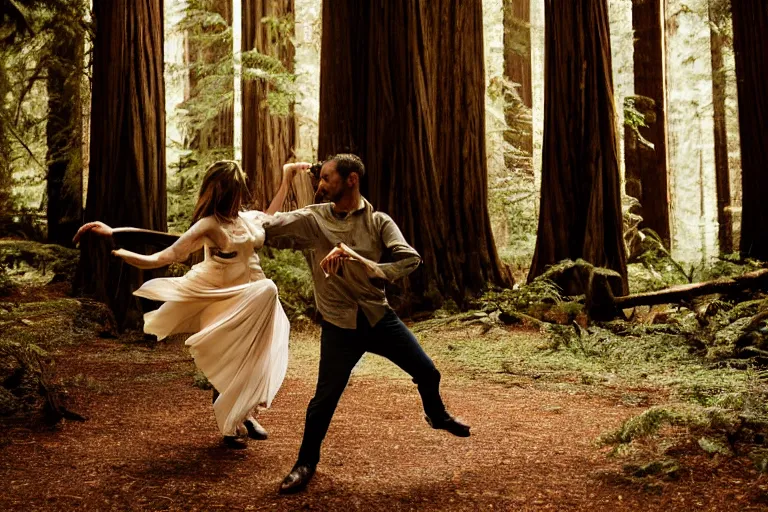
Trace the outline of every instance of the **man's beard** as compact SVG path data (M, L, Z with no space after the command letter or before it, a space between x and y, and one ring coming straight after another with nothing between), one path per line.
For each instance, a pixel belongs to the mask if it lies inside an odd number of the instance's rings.
M317 190L314 197L314 203L322 203L329 202L336 203L340 201L343 197L347 187L342 187L339 191L334 194L328 192Z
M316 190L313 200L313 203L316 204L325 203L326 201L324 195L320 190Z

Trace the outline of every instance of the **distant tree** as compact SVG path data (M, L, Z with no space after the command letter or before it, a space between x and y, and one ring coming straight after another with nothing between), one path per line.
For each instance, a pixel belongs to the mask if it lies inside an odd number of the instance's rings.
M296 144L297 125L294 113L294 94L292 90L295 51L292 41L294 30L294 0L243 0L242 34L243 56L243 167L248 176L256 208L266 208L279 187L282 176L282 165L292 158ZM289 208L307 204L312 198L312 191L308 180L299 179L288 199Z
M528 109L532 108L533 101L531 47L530 8L530 0L505 0L503 17L504 31L504 76L513 83L519 84L518 92L522 102ZM533 135L531 126L527 126L518 139L510 141L531 156L533 152ZM514 123L514 118L510 119L508 114L507 123Z
M67 0L66 10L57 12L54 18L56 36L50 38L47 70L48 116L46 129L47 141L47 225L49 242L69 246L73 236L83 219L83 152L81 91L83 84L83 57L85 29L83 20L85 13L83 2L79 0Z
M764 198L768 185L768 98L765 92L765 80L768 75L768 4L763 0L740 0L732 2L733 33L738 89L739 116L742 158L742 209L740 251L742 256L768 261L768 238L765 231L768 224L768 201Z
M708 0L708 13L710 29L710 43L712 68L715 154L716 185L719 229L718 234L720 253L733 253L733 228L732 223L730 173L728 151L728 135L726 113L727 84L724 60L724 50L727 46L731 37L730 0Z
M199 153L198 157L204 156L211 151L217 154L210 159L221 157L232 158L234 118L234 100L232 54L232 0L192 0L187 4L185 17L182 21L179 28L187 33L186 59L189 70L189 96L182 107L188 110L189 132L187 144L189 148ZM207 160L202 167L207 167Z
M627 274L620 195L619 173L607 0L575 0L568 2L545 0L546 58L544 132L540 214L536 248L528 278L532 279L542 274L547 267L562 260L582 258L595 265L615 270L622 276L622 288L613 290L616 295L628 293Z
M62 0L0 0L0 63L0 128L0 216L9 214L13 208L11 192L12 179L11 162L11 148L10 139L19 135L13 133L13 127L15 123L14 106L8 100L12 87L6 64L11 56L22 48L25 43L35 35L35 22L40 9L46 8L57 9L61 7Z
M644 118L642 124L628 133L626 167L627 193L641 202L642 227L650 228L658 234L666 247L670 248L670 223L666 128L666 114L664 56L663 0L633 0L632 13L634 36L634 87L636 96L633 106Z

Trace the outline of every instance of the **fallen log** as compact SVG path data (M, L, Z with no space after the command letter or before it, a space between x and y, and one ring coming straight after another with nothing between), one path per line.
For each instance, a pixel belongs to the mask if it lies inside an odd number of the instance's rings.
M768 289L768 269L759 269L734 278L726 278L705 282L674 286L667 289L652 292L648 292L616 297L613 300L613 305L619 309L627 309L642 305L647 306L687 301L699 296L721 293L730 293L750 289Z

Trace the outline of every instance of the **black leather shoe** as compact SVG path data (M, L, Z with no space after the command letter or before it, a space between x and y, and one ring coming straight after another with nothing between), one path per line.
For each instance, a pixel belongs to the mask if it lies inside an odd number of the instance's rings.
M239 450L247 448L247 443L240 438L236 436L223 436L223 443L227 448Z
M248 437L255 440L265 440L268 438L268 434L266 430L254 419L250 418L245 420L244 424L246 428Z
M433 429L440 429L445 430L454 435L460 437L470 437L470 426L465 424L459 420L447 414L446 417L439 420L433 420L427 416L425 416L426 421L428 422Z
M280 494L292 494L302 491L308 484L315 472L315 466L297 463L290 472L284 479L281 484L279 491Z

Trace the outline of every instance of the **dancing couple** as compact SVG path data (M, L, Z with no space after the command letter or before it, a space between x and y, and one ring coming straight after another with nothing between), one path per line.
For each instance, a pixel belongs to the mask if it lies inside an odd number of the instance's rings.
M342 153L327 160L320 169L316 196L326 202L284 213L279 212L296 173L310 169L310 163L285 164L281 186L266 212L247 210L249 195L245 174L235 161L216 162L206 171L193 217L194 224L168 248L148 256L120 249L112 253L137 268L151 269L186 260L191 253L204 248L204 259L182 277L151 279L134 293L138 296L165 303L157 310L146 314L144 331L161 339L175 333L195 333L186 340L196 364L214 386L214 413L225 443L232 448L244 447L240 434L244 429L250 438L263 439L267 434L251 414L260 403L269 407L287 371L289 323L279 301L276 285L263 274L256 252L264 245L309 251L317 307L323 318L317 389L307 408L304 433L296 464L281 483L280 493L300 492L310 482L319 461L321 445L354 366L367 351L384 356L409 374L417 385L429 425L461 437L469 437L471 428L447 413L439 392L440 372L387 302L384 284L406 276L421 264L419 254L408 244L390 216L378 211L360 194L360 181L366 169L358 156ZM75 241L88 231L107 237L129 228L112 228L100 222L89 222L79 229ZM393 261L380 263L385 251Z

